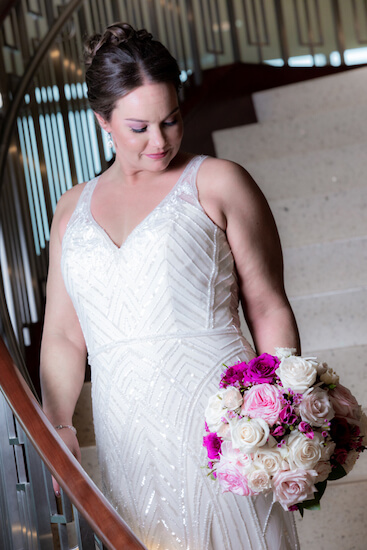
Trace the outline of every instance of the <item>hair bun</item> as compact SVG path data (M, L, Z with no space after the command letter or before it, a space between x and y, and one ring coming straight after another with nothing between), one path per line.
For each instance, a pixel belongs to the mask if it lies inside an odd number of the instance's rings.
M96 34L90 37L84 44L84 60L86 68L90 66L94 58L101 47L105 45L118 47L121 44L127 43L131 41L147 42L152 40L152 34L145 29L135 30L132 26L127 23L115 23L106 28L103 34Z

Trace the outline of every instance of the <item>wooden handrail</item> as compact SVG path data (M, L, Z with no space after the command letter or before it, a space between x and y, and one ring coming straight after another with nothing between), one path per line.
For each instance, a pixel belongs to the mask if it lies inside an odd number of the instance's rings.
M69 498L106 547L111 550L146 550L145 546L141 543L103 495L90 479L81 466L55 431L12 360L4 343L0 338L0 387L5 398L30 441L51 473L55 478Z

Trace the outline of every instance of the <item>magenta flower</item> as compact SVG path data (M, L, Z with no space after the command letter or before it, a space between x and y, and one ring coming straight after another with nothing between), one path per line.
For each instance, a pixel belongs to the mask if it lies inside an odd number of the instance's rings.
M244 372L247 367L246 363L242 362L237 364L233 366L228 367L222 375L219 387L224 388L230 385L237 387L243 384L243 376Z
M285 428L282 426L277 426L271 433L272 436L275 437L281 437L283 436L285 432Z
M298 428L300 432L304 433L304 435L310 439L313 439L314 437L314 433L312 429L312 426L306 422L303 421L299 423Z
M297 511L298 510L298 506L297 505L293 505L288 507L288 511L293 512L293 511Z
M220 457L219 455L221 448L222 441L219 436L215 433L209 433L208 435L203 437L203 446L206 447L209 460L210 459L219 459Z
M280 363L279 359L275 356L266 353L254 358L248 363L247 368L244 373L244 382L249 384L253 384L272 383L275 377L275 372L278 367Z
M289 405L288 404L285 408L280 411L279 416L280 421L285 424L290 425L294 424L297 420L297 416L295 412L293 407Z

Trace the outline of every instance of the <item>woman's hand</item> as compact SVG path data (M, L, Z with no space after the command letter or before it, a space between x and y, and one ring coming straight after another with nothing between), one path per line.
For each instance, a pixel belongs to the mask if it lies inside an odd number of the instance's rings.
M81 452L79 444L76 435L73 431L68 428L64 428L57 430L58 434L71 452L75 457L81 464ZM52 477L52 482L54 491L56 496L60 496L60 486L54 477Z

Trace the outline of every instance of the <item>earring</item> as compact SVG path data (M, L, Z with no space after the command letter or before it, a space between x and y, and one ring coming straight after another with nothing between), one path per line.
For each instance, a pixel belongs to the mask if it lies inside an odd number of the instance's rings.
M112 138L112 137L111 133L108 133L107 146L112 149L114 145Z

